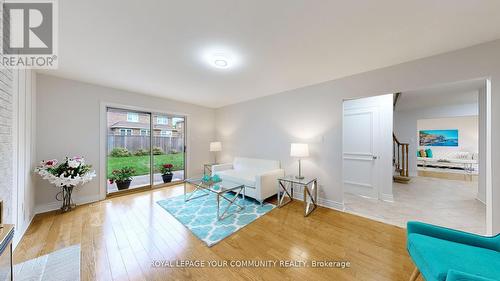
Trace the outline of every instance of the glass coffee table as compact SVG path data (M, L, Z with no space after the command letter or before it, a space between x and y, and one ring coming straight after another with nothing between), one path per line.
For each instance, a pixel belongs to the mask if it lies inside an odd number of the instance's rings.
M239 209L236 211L241 211L245 207L240 205L236 201L241 193L242 195L244 203L245 197L245 187L243 184L224 179L218 182L207 182L203 181L201 176L193 178L186 179L184 183L184 198L185 202L210 195L215 193L217 200L217 219L222 220L227 213L228 215L229 208L234 205ZM221 199L227 201L228 203L224 210L221 210ZM196 189L188 194L187 190L187 184L191 185ZM226 194L230 192L234 193L234 197L230 198ZM203 192L203 194L194 196L197 191Z

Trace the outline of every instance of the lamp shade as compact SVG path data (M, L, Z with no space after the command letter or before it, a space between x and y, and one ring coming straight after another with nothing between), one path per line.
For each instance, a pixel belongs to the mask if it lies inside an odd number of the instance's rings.
M211 142L210 145L210 152L218 152L222 150L222 146L221 142Z
M309 155L308 144L298 143L292 143L291 145L290 156L295 157L308 157Z

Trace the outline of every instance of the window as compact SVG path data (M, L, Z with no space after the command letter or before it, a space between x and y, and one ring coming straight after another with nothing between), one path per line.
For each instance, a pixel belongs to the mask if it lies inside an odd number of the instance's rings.
M167 125L168 123L168 118L164 116L158 116L157 119L157 124Z
M160 135L164 137L168 137L172 136L172 131L162 130L160 133Z
M132 129L120 129L120 135L132 135Z
M150 130L146 129L141 129L140 131L140 135L143 136L149 136L150 134Z
M127 121L130 122L139 122L139 115L138 113L128 112L127 115Z

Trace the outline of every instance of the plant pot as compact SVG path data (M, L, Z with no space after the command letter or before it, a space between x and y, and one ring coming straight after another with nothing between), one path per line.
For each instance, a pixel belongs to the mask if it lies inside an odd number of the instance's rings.
M162 177L164 183L168 183L172 181L173 175L174 174L163 174Z
M122 190L127 189L129 188L132 180L127 180L123 181L115 181L117 186L118 190Z

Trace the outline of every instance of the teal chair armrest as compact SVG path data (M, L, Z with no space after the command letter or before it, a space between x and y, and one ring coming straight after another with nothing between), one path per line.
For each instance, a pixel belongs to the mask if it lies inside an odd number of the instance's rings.
M407 227L408 235L413 233L420 234L454 242L468 245L478 247L494 250L500 252L500 236L487 237L469 233L424 223L412 221L407 223Z
M462 272L454 270L449 270L446 279L446 281L495 281L495 280L488 278L483 277Z

